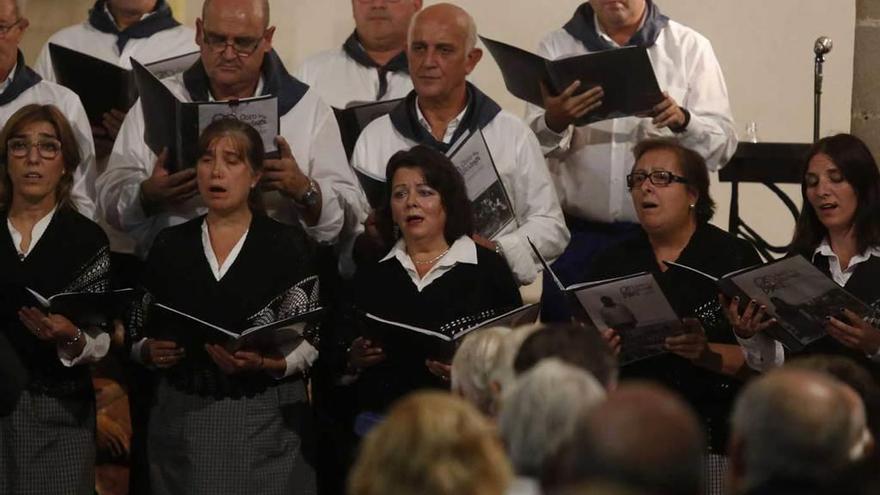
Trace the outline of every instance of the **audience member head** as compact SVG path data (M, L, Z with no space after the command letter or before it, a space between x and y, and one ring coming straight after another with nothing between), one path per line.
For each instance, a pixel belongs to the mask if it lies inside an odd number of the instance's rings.
M428 147L419 145L411 149L397 152L390 159L386 169L386 183L391 185L387 189L384 207L379 210L377 222L385 237L393 243L396 237L393 232L395 226L407 243L428 240L436 237L450 245L461 236L470 236L474 231L471 209L463 179L455 167L445 155Z
M442 392L417 392L402 399L393 406L384 421L367 435L349 479L349 494L356 495L503 495L510 481L511 470L494 428L477 410L463 399Z
M549 461L557 454L559 449L572 435L578 418L601 402L605 397L605 392L600 383L588 372L551 357L542 361L520 376L510 389L504 391L499 423L501 434L515 470L521 476L539 478Z
M8 77L9 73L15 65L17 61L18 49L25 31L29 25L29 21L25 17L20 5L21 1L11 0L0 0L0 25L4 26L8 26L8 30L0 39L0 76L4 80Z
M650 139L638 143L634 149L635 163L627 181L633 204L642 227L650 237L674 236L678 233L709 221L714 213L715 204L709 193L709 178L705 160L697 153L670 139Z
M685 403L671 392L657 385L637 382L627 382L609 394L607 400L588 413L579 418L574 433L557 458L556 466L549 472L545 483L552 487L562 487L590 480L596 480L620 483L657 494L701 494L702 457L705 450L705 438L697 417Z
M606 30L613 29L619 29L627 27L637 27L641 21L646 8L646 0L588 0L593 9L600 23Z
M268 0L205 0L201 18L196 19L196 42L200 48L202 64L210 82L211 89L216 99L225 99L251 96L258 83L265 56L272 50L272 41L275 29L269 25L270 13Z
M499 360L504 355L500 351L503 345L504 339L511 333L511 329L504 327L493 327L477 331L467 336L456 351L452 362L451 379L451 386L452 390L473 404L484 414L489 417L495 417L498 412L500 385L491 378L501 364Z
M0 176L0 208L11 208L15 205L59 205L74 208L69 196L75 170L80 160L79 146L71 126L61 111L54 106L31 104L21 108L10 117L0 133L0 158L2 165Z
M617 384L618 367L617 358L599 333L593 329L571 324L558 324L547 326L531 334L525 339L520 347L513 364L515 371L520 374L526 371L545 358L554 357L589 372L608 390L613 389Z
M749 383L737 398L732 416L732 427L729 451L730 459L730 482L734 491L747 491L766 483L812 482L819 486L850 465L858 440L854 438L860 429L853 405L858 399L855 393L848 393L841 383L824 374L807 370L781 369L771 372Z
M811 255L820 242L831 232L854 234L858 250L863 253L869 246L880 245L880 173L869 149L860 139L849 134L839 134L823 138L813 145L808 154L803 172L801 188L804 206L798 219L792 244L794 250Z
M476 47L477 35L476 25L472 17L460 7L446 3L439 3L423 9L414 16L408 32L407 50L410 72L414 88L420 98L420 102L443 107L460 107L466 100L466 78L474 69L482 57L482 51Z
M422 0L400 0L396 2L367 0L352 0L352 8L358 40L368 52L376 52L401 51L405 50L407 33L412 17L422 8Z
M141 20L143 16L155 10L159 0L107 0L106 4L113 18L120 30L123 30L135 24Z
M257 187L262 171L264 152L264 145L258 132L248 124L233 118L225 118L214 121L202 132L197 145L197 153L198 159L196 165L198 190L206 206L213 212L223 214L239 211L243 208L262 210L261 195Z
M496 410L500 410L501 402L505 391L513 387L517 377L517 373L514 367L514 362L521 346L523 341L535 332L542 328L541 324L536 324L519 327L514 329L504 337L498 350L497 366L491 371L490 380L491 384L497 384L498 390L498 394L496 398Z

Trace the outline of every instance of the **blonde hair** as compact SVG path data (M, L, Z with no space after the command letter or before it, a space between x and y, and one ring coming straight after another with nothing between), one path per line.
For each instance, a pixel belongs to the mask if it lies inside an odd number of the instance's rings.
M462 399L447 393L431 391L418 392L406 397L395 404L384 421L367 435L349 479L349 495L504 495L511 478L512 471L493 425L471 405Z
M492 378L497 368L503 365L501 361L505 355L501 351L505 337L509 335L512 330L506 327L493 327L477 331L467 336L457 350L452 362L451 385L452 390L473 404L483 413L489 416L497 414L498 405L492 389Z

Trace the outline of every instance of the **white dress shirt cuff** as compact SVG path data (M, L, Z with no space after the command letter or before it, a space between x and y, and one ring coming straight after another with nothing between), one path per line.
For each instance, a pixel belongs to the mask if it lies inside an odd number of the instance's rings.
M118 211L118 218L117 222L112 222L112 216L108 216L108 220L111 220L111 224L116 223L119 225L112 225L126 232L133 230L147 222L149 218L143 208L141 201L141 182L124 185L119 196L119 202L115 207Z
M286 367L284 374L268 373L274 378L279 380L298 372L304 371L311 367L318 357L318 350L307 341L303 339L298 339L282 344L279 349L284 356Z
M59 347L57 351L58 356L62 364L66 367L72 367L81 364L97 362L101 359L108 353L110 345L110 336L105 332L97 330L87 331L83 329L82 334L85 344L82 350L78 356L69 356Z
M520 285L526 285L534 282L539 272L538 268L533 256L531 248L524 240L520 234L516 232L512 232L495 239L496 243L500 244L505 258L515 278Z
M748 339L737 336L736 337L743 351L747 364L753 369L760 372L765 372L783 365L785 357L783 347L779 342L763 333L759 333Z
M558 133L547 126L545 113L541 113L536 119L535 124L535 133L541 146L542 151L545 156L555 151L568 151L573 133L573 127L569 126L562 133Z
M301 220L299 220L306 233L317 242L321 244L332 244L336 242L342 228L344 221L344 211L341 205L341 201L339 196L330 183L324 180L313 179L319 186L321 193L321 198L322 204L320 217L318 221L314 226L309 226Z
M141 340L133 344L131 349L130 356L132 361L137 363L144 364L142 358L142 353L141 355L142 348L145 343L147 339L143 337Z

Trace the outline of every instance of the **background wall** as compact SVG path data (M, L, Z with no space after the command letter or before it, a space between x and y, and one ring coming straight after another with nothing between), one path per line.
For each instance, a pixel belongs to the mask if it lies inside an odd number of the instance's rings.
M855 18L855 0L657 0L662 10L672 18L698 30L710 39L725 73L738 132L743 133L747 122L756 121L760 140L805 142L812 138L812 45L817 36L828 35L834 40L834 49L826 62L822 133L849 132L851 120ZM339 45L353 28L349 0L270 0L273 22L278 28L274 45L291 69L312 53ZM453 0L475 16L481 33L529 49L534 49L542 36L566 22L581 0ZM65 25L84 19L92 0L28 0L27 15L32 23L22 48L31 61L50 33ZM790 237L794 222L771 193L758 186L748 186L741 191L741 211L746 220L771 242L786 243ZM487 54L473 75L473 81L511 112L523 114L524 104L506 92L495 62ZM730 187L715 181L711 191L719 206L714 222L726 228ZM191 25L200 12L202 0L173 0L172 4L180 20ZM800 202L798 187L786 187L787 191Z

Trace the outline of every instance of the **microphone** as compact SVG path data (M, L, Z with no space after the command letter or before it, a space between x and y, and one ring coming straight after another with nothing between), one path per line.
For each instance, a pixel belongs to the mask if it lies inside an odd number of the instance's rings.
M833 46L833 42L828 36L822 36L817 38L814 45L814 53L818 56L822 56L828 53L832 50Z

